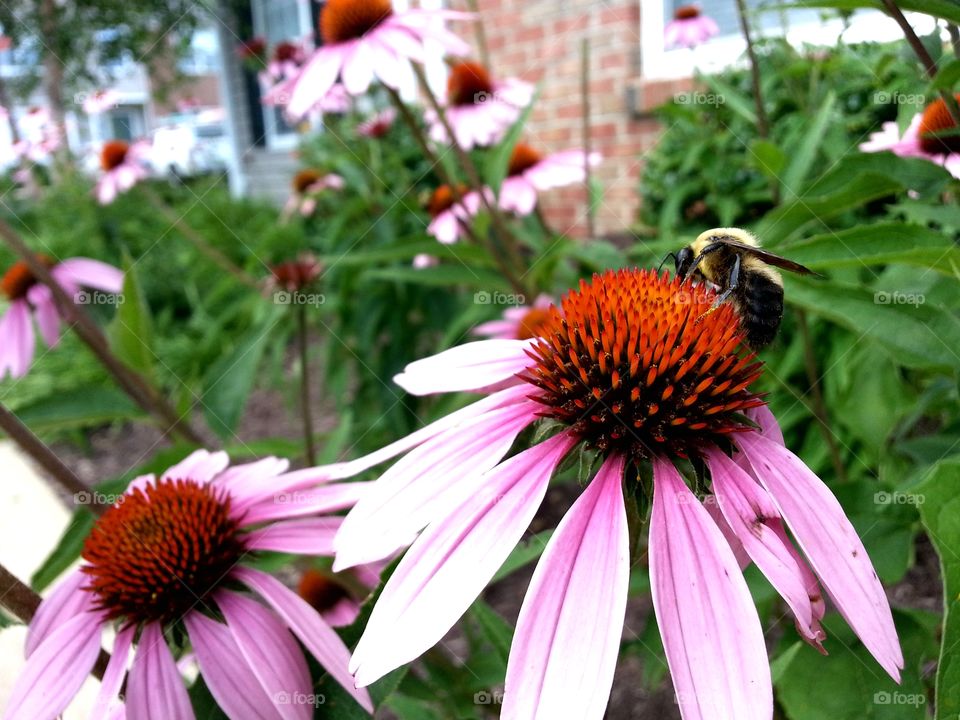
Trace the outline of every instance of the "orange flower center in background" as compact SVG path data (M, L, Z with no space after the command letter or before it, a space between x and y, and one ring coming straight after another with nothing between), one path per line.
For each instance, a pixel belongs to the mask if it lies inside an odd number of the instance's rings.
M508 176L514 176L519 175L528 169L534 166L541 161L542 157L538 152L529 145L524 143L518 143L515 147L510 158L508 168Z
M285 62L296 58L299 50L298 46L293 43L286 41L282 41L276 45L273 55L273 59L278 62Z
M292 180L292 187L295 192L301 194L305 192L310 186L320 180L322 174L318 171L313 169L304 169L296 173Z
M298 594L320 613L331 609L343 599L349 597L349 593L345 587L334 579L315 570L309 569L302 576L298 586Z
M550 308L542 308L536 307L530 309L523 317L520 321L517 332L517 339L529 339L541 336L548 326L552 315Z
M454 206L456 199L450 186L445 184L436 188L432 194L427 204L427 210L431 217L436 217L447 210ZM458 194L461 198L469 191L466 186L462 185L458 187Z
M321 265L314 257L306 255L295 261L290 261L278 264L271 268L275 284L291 292L303 289L315 280L321 273Z
M481 104L492 99L494 90L492 81L488 72L481 64L471 61L465 61L452 65L447 85L447 94L448 102L452 105L464 105Z
M700 8L696 5L683 5L676 9L674 15L674 19L679 20L690 20L699 17L701 13Z
M948 154L960 152L960 134L940 134L949 132L956 133L957 129L942 96L926 107L922 115L918 130L920 146L923 151L930 154ZM960 101L960 93L955 96Z
M185 480L163 480L122 496L122 501L108 509L98 520L84 544L82 556L89 564L81 569L91 578L87 588L97 596L97 607L105 611L110 619L122 618L135 623L155 621L170 622L180 618L219 587L245 552L238 524L230 515L230 499L222 490Z
M320 14L320 33L325 44L336 44L359 38L375 28L393 13L391 0L328 0Z
M125 161L130 147L127 142L116 140L104 142L101 152L101 166L104 171L110 171L120 166Z
M32 286L38 282L25 261L17 261L9 268L0 280L0 288L5 296L11 301L23 299ZM38 254L37 259L49 268L57 264L52 258Z
M520 376L542 391L536 399L546 407L542 414L566 424L588 444L603 452L618 451L637 461L656 454L675 458L697 456L701 448L721 442L729 433L751 429L739 416L744 410L764 404L762 398L748 389L761 373L762 365L745 345L739 320L732 306L724 303L713 309L716 293L649 270L624 269L593 276L563 298L560 309L553 307L531 354L538 363Z

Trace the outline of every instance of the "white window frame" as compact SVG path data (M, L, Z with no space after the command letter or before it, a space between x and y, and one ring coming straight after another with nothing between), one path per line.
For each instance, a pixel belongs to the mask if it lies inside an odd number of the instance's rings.
M693 49L685 48L665 49L664 44L664 28L669 18L665 17L665 0L641 0L640 40L641 44L641 75L644 80L670 80L692 77L696 72L711 73L733 66L742 59L746 49L745 42L740 33L715 38ZM799 22L788 27L785 39L797 48L804 44L823 45L835 44L841 34L846 42L876 41L881 42L903 39L902 31L893 19L876 11L855 11L845 32L843 22L838 18L825 21ZM906 13L906 17L917 32L922 35L932 32L937 21L930 16L917 13ZM783 35L777 26L764 31L754 30L756 37L777 37Z
M300 137L294 129L283 129L278 125L274 106L261 105L260 109L264 122L266 148L273 150L290 150L297 147ZM312 0L297 0L300 32L291 40L295 40L312 35L313 31L312 25L311 4ZM252 10L254 35L266 37L265 6L273 0L252 0L251 5Z

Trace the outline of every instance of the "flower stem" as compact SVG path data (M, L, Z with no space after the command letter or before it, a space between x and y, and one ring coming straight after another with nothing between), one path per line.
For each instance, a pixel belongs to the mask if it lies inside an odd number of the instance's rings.
M952 50L953 50L955 57L960 58L960 31L955 23L947 23L947 29L950 37Z
M899 8L894 0L882 0L884 5L888 12L901 28L907 41L922 64L928 76L932 80L937 76L937 65ZM955 126L960 128L960 106L953 94L941 89L939 92L952 119Z
M26 264L35 278L49 288L60 314L129 396L145 410L160 419L166 426L166 432L175 434L191 443L203 444L202 438L150 384L145 378L122 362L110 349L107 341L98 327L81 308L77 306L51 274L48 268L27 246L20 236L6 221L0 220L0 236Z
M260 286L256 280L205 239L202 235L189 225L161 198L149 187L142 185L142 191L156 210L174 227L202 254L223 270L248 287L260 291Z
M471 13L475 16L473 20L475 35L480 57L482 64L489 69L490 65L490 58L484 25L477 0L467 0L467 4Z
M455 179L451 177L437 155L431 148L418 122L397 92L391 88L387 87L387 91L398 111L414 137L424 155L436 170L442 182L448 186L455 202L460 203L463 199L459 186ZM517 293L525 295L526 289L501 256L498 250L490 244L480 239L469 223L461 220L460 225L472 241L478 245L487 247L488 251L502 273Z
M589 86L590 82L589 68L590 62L590 47L589 38L583 37L581 47L581 92L582 114L582 141L584 152L584 180L586 195L588 236L591 240L596 237L596 214L592 199L592 170L590 162L591 148L591 133L590 129L591 109Z
M796 313L804 347L804 360L807 377L813 397L813 411L818 421L817 425L827 445L831 459L838 481L843 482L847 480L846 472L835 437L830 429L829 418L820 385L820 379L809 326L805 310L798 309Z
M310 406L311 400L307 329L306 305L301 303L295 306L294 311L297 317L297 331L301 370L301 406L307 463L312 466L317 464L313 421Z
M23 623L29 624L33 618L42 600L40 596L8 570L0 563L0 606L4 607ZM110 658L109 654L102 649L91 674L101 680Z
M85 483L68 467L37 436L0 402L0 428L40 465L59 486L74 498L75 503L82 504L98 515L106 511L106 506L99 502L89 486Z
M429 86L422 67L414 63L414 69L423 92L442 125L452 148L467 177L468 182L478 193L491 218L495 230L506 247L508 254L515 263L518 270L523 274L524 263L515 238L508 227L496 201L492 201L486 192L478 171L469 155L457 141L455 133L443 108ZM526 294L525 288L519 288L522 294Z

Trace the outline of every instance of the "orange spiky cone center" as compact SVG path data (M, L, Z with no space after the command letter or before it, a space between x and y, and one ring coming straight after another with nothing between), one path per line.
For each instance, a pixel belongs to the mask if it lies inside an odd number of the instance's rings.
M512 152L508 166L508 176L514 176L519 175L528 169L539 163L542 159L542 155L531 146L525 143L518 143Z
M930 154L948 154L960 152L960 134L942 96L926 107L922 115L918 130L920 146L923 151ZM960 92L955 97L960 101Z
M87 589L96 595L98 607L111 619L123 618L130 623L171 622L180 619L222 585L245 551L238 523L230 514L230 499L222 490L188 480L168 479L131 491L101 516L85 542L81 557L89 563L81 568L89 577Z
M296 260L284 262L272 266L271 270L275 284L291 292L301 290L310 285L321 273L322 268L319 262L312 256L306 255Z
M494 91L493 82L487 70L479 63L471 61L463 61L453 65L450 70L447 87L447 95L449 103L453 105L471 105L489 101Z
M0 288L9 301L13 301L25 298L28 292L38 281L25 261L20 260L14 263L0 279ZM52 258L39 254L36 258L47 267L52 268L56 263Z
M320 32L325 44L333 44L345 42L362 37L375 28L393 13L391 0L328 0L320 14Z
M101 152L101 166L104 171L110 171L120 166L125 160L129 151L130 147L128 143L120 140L112 140L104 143Z
M517 335L517 339L529 339L541 336L549 326L552 315L550 308L540 308L536 307L530 309L521 319L518 325Z
M445 184L435 189L427 203L427 210L431 217L436 217L447 210L454 206L457 201L457 197L449 185ZM466 187L462 185L458 187L458 195L461 199L468 191Z
M700 8L696 5L690 4L679 7L675 10L674 19L679 20L691 20L699 17L701 13Z
M309 568L301 577L298 587L298 594L316 610L322 612L332 609L342 600L349 597L349 593L345 587L334 579L322 573Z
M305 192L310 186L319 181L321 177L321 173L314 169L305 169L297 172L292 179L292 188L296 193L301 194Z
M660 454L671 458L699 456L701 448L721 442L731 433L751 429L740 416L744 410L764 404L762 398L749 390L763 368L746 346L734 307L725 303L714 308L715 293L649 270L626 269L598 274L562 299L561 307L549 308L550 316L530 354L536 364L519 376L540 390L535 398L545 406L542 415L563 422L592 447L604 452L620 452L635 461Z

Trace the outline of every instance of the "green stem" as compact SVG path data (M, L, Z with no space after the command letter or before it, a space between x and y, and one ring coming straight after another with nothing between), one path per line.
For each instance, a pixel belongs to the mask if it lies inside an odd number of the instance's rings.
M310 405L311 401L307 328L306 309L306 304L297 304L294 311L297 317L298 329L297 329L299 352L301 368L301 406L307 463L311 466L317 465L313 420Z

